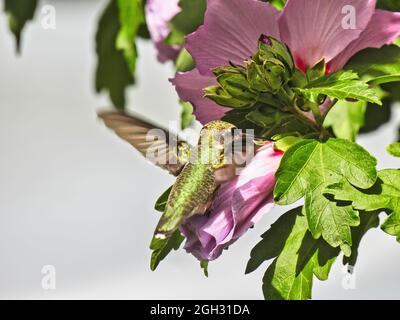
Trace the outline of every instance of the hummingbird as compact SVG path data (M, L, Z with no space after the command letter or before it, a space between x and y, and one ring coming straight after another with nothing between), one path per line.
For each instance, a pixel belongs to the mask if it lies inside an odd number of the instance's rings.
M194 215L204 215L210 207L219 185L234 178L236 174L236 167L232 160L233 156L227 152L227 145L232 146L236 142L243 139L241 132L234 124L220 120L212 121L204 125L201 130L197 146L193 146L173 133L138 117L121 112L102 112L97 115L102 119L107 127L111 129L121 138L129 143L150 161L177 177L168 197L164 211L154 232L154 237L158 239L168 239L186 219Z

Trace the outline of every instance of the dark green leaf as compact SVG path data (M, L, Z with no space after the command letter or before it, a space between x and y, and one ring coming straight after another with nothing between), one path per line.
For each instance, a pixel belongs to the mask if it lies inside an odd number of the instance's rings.
M360 212L360 225L352 228L352 238L353 242L352 249L352 253L350 257L344 256L343 260L343 264L348 264L351 266L355 266L358 256L358 249L361 241L363 237L370 229L377 228L379 225L379 212Z
M270 229L261 236L262 240L252 249L251 253L251 257L248 262L246 268L246 274L250 273L257 269L263 262L267 261L276 257L283 251L285 244L287 240L291 234L296 221L297 216L301 214L301 208L296 208L284 214L273 224L272 224Z
M111 0L105 10L100 19L96 36L96 50L98 58L96 73L96 91L100 92L104 90L108 91L111 100L115 107L122 110L125 106L125 88L134 83L134 78L129 68L129 66L124 56L124 53L116 48L116 40L121 27L119 20L119 13L117 3L117 1Z
M137 52L136 45L136 37L138 34L140 26L145 23L144 12L144 8L141 0L118 0L119 17L120 25L120 29L117 37L116 44L116 48L123 51L126 60L129 66L131 73L134 74L136 67Z
M397 0L378 0L377 4L377 8L393 11L400 11L400 2Z
M274 192L275 199L278 204L287 205L293 203L301 198L305 197L304 211L307 218L310 231L315 238L322 236L333 247L340 246L345 255L350 255L351 239L350 227L359 225L358 213L348 205L335 203L323 196L323 190L329 185L339 181L344 177L357 186L363 188L370 188L375 182L377 177L376 166L376 160L370 154L357 144L345 140L331 138L324 142L308 139L302 141L296 144L285 153L276 175L277 181Z
M361 128L360 133L367 133L376 130L383 125L390 121L392 114L392 103L391 99L383 98L383 105L379 106L375 104L368 103L366 110L365 117L365 125Z
M355 141L357 135L360 130L364 125L365 121L365 114L367 106L367 103L363 101L351 102L343 100L337 103L329 112L325 120L324 125L326 127L331 127L336 137L345 139Z
M251 128L254 129L255 136L260 137L263 130L263 129L252 122L250 120L246 119L246 116L249 112L249 110L243 109L233 109L225 114L222 120L230 123L235 125L238 128L243 130Z
M208 277L208 268L209 262L207 261L201 261L200 264L200 266L203 270L205 276Z
M25 25L28 21L33 19L35 11L38 1L36 0L5 0L4 5L5 11L8 16L8 21L10 30L12 31L15 36L16 40L16 48L17 52L20 52L21 40L21 36L23 29Z
M180 0L179 5L181 8L181 12L176 15L170 22L170 29L171 31L166 40L166 43L171 45L176 44L182 45L184 42L184 37L189 34L195 31L199 25L203 24L205 9L206 11L206 0Z
M389 216L382 225L382 229L389 234L396 236L398 241L400 241L400 170L387 169L379 172L378 175L378 179L375 185L367 190L362 190L353 186L346 181L342 180L342 181L331 185L324 191L328 194L333 195L336 200L351 202L353 207L358 210L369 211L385 210L389 212Z
M309 133L310 127L303 122L299 121L293 114L280 111L270 106L261 105L255 108L254 108L246 114L244 114L245 119L247 119L258 127L263 128L260 134L261 137L269 139L279 134L291 133L295 132L300 136Z
M306 74L308 82L314 81L326 75L326 64L324 59L323 59L317 63L313 68L307 70Z
M168 198L170 193L172 189L172 186L171 186L158 198L155 204L155 210L162 212L164 212L166 204L167 204Z
M152 253L150 267L153 272L156 269L158 265L172 250L177 250L180 246L184 239L179 230L176 230L172 235L172 236L166 239L161 239L153 237L152 241L149 248L153 251Z
M400 82L400 47L394 45L390 45L379 49L371 48L363 50L357 54L349 61L345 67L346 69L355 71L364 80L372 84L380 84L390 82Z
M327 245L322 239L317 240L313 239L309 232L306 218L301 215L301 206L288 212L281 216L262 237L263 238L255 247L251 252L251 256L246 269L246 273L253 271L265 261L277 257L266 270L263 280L263 290L265 299L284 299L291 300L310 299L313 279L313 274L322 280L326 280L328 276L331 266L340 251Z

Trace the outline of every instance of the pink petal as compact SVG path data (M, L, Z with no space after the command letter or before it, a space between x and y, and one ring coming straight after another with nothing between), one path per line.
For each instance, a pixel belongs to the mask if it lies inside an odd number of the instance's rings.
M277 22L280 12L268 4L253 0L208 0L207 8L204 25L200 27L193 33L187 37L185 47L192 55L201 74L208 75L212 75L211 69L219 66L228 65L229 61L237 64L241 64L256 51L258 40L261 34L270 35L279 38L279 30Z
M336 57L332 60L331 69L336 70L341 69L354 54L366 48L379 48L386 44L392 43L400 34L400 12L392 12L380 10L376 10L370 22L359 38L354 41L343 51Z
M245 233L246 233L249 228L253 226L260 221L263 216L269 212L274 208L274 200L272 196L271 196L267 198L264 197L261 201L254 201L258 204L253 210L253 214L249 216L245 219L238 220L238 222L235 227L235 232L233 237L233 241L227 243L230 244L234 241L241 237Z
M328 62L331 60L343 50L354 40L358 38L361 33L367 26L374 12L376 0L288 0L288 1L279 20L281 39L288 45L291 50L298 67L312 66L323 58ZM349 5L353 6L356 18L356 29L346 29L342 27L342 21L347 16L346 12L342 13L343 8Z
M235 232L233 238L237 239L251 226L261 218L261 213L266 210L260 210L260 206L264 208L273 208L273 199L271 196L266 202L266 195L271 194L275 185L275 173L279 166L283 153L275 150L272 143L268 143L258 150L257 154L251 162L241 173L236 184L237 190L233 193L232 202L232 209L235 222Z
M217 120L222 118L226 112L230 110L230 108L221 107L209 99L205 98L203 90L206 87L218 84L217 83L214 77L202 76L197 69L184 73L178 73L174 78L169 81L176 87L176 90L180 98L185 101L191 102L194 108L194 113L198 121L199 121L203 124L207 123L213 120Z
M255 179L259 177L266 177L267 173L273 173L277 170L280 163L280 160L283 154L274 150L274 147L272 143L267 143L257 150L257 153L251 161L250 165L246 166L241 172L237 183L237 187L240 188L241 187L250 181ZM272 174L271 176L273 179L274 175Z
M160 62L164 62L168 60L174 60L177 56L181 46L173 45L175 46L170 46L164 43L164 41L170 32L169 23L173 17L175 17L181 10L178 4L180 0L147 0L145 10L147 25L152 39L158 51L158 58Z
M187 240L185 244L185 249L201 260L212 260L217 258L222 252L226 248L240 237L252 226L267 212L273 207L273 198L271 194L274 187L275 181L274 175L279 165L283 153L274 151L272 143L269 143L259 149L252 161L242 171L240 175L229 182L222 184L214 200L210 213L204 216L195 216L188 219L180 228Z

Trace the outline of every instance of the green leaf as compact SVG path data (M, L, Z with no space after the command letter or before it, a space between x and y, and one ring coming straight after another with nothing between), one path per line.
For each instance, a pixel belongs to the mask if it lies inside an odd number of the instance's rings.
M397 0L378 0L377 4L377 8L378 8L391 11L400 11L400 2Z
M324 59L321 59L316 65L310 69L307 69L306 74L306 75L308 82L314 81L326 75L326 64Z
M296 88L296 91L301 93L310 99L311 98L322 94L339 100L350 99L348 98L375 103L381 105L382 103L379 98L378 93L364 81L360 80L357 74L352 71L343 71L334 72L311 82L303 88Z
M232 110L227 112L221 120L228 122L235 125L238 129L240 129L245 130L250 128L254 129L254 133L256 137L260 137L263 130L263 129L246 118L246 116L249 112L249 110L247 109L234 109Z
M193 69L195 65L192 57L188 51L184 48L180 51L180 52L175 62L176 70L176 71L181 72L185 72L189 71Z
M302 139L300 136L296 135L290 135L292 134L285 136L275 141L275 148L281 151L285 152L289 149L295 144L301 141Z
M246 111L243 115L246 119L250 121L253 125L250 124L250 128L254 128L254 123L257 127L262 128L261 133L258 133L260 137L269 139L276 135L296 132L299 136L305 134L309 133L310 129L305 123L300 121L291 113L283 112L269 106L261 105Z
M142 0L118 0L119 18L120 24L120 28L119 32L117 36L116 44L116 48L123 51L126 60L129 66L131 73L134 74L136 67L137 54L136 43L136 38L138 34L140 26L145 23L144 13L144 9L143 5Z
M284 8L286 1L287 0L262 0L260 1L267 2L268 2L279 10L282 10Z
M361 190L348 183L347 181L342 181L331 185L324 191L328 194L333 195L336 200L351 202L353 207L358 210L369 211L386 210L389 212L389 216L382 225L382 229L387 233L396 237L400 243L400 170L390 169L379 171L378 175L378 179L375 185L367 190Z
M162 212L164 212L166 204L167 204L168 198L173 186L171 186L158 198L155 204L155 210Z
M358 256L358 249L360 244L363 237L370 229L377 228L379 225L379 212L360 212L360 225L356 227L352 228L351 233L352 231L352 238L353 242L352 247L352 253L350 257L343 256L343 265L349 264L351 266L355 266Z
M313 279L313 274L323 281L327 279L331 267L340 251L327 245L322 239L317 240L313 239L309 232L306 218L301 215L301 206L288 212L281 216L262 237L263 239L255 246L251 252L251 257L247 265L246 273L252 272L265 261L277 257L267 269L263 278L263 290L265 299L280 299L295 300L310 299Z
M353 184L362 188L370 188L375 182L377 177L376 166L376 160L360 146L347 140L331 138L324 142L308 139L302 141L296 144L285 153L276 175L277 180L274 192L275 199L278 204L285 205L293 203L301 198L305 197L304 211L307 218L310 231L315 238L323 237L332 247L340 246L345 255L351 255L350 247L352 243L350 227L359 225L358 213L350 206L333 202L323 196L322 191L329 185L339 181L344 177Z
M96 51L98 58L96 73L96 91L99 93L104 90L108 91L111 100L116 108L123 110L125 106L125 88L130 85L134 84L134 78L132 74L123 52L116 48L116 42L121 26L119 20L119 12L117 4L117 1L111 0L106 8L99 21L98 29L96 35Z
M392 114L392 110L393 104L391 99L383 98L383 104L381 107L374 104L368 103L366 110L365 117L365 123L359 133L366 133L371 132L376 130L383 125L390 121Z
M337 102L335 106L331 109L325 119L324 126L327 127L331 127L336 137L349 140L354 142L358 133L365 123L365 115L367 104L365 101L361 101L353 102L343 100Z
M16 40L16 49L18 53L20 52L21 40L21 36L23 29L25 25L28 21L33 19L34 15L37 6L38 0L5 0L4 5L4 9L8 17L9 28L15 36Z
M396 157L400 157L400 142L396 142L396 143L391 144L387 147L387 151L392 155Z
M209 262L207 261L201 261L200 264L200 266L203 270L205 276L208 277L208 266Z
M359 77L371 84L376 85L391 82L396 82L400 81L400 47L393 45L389 46L385 46L379 49L371 48L365 49L358 53L346 64L345 69L352 70L358 73Z
M181 12L176 15L170 22L170 29L171 31L166 40L165 40L167 44L172 45L176 44L183 45L185 36L193 32L203 23L205 10L206 10L206 0L180 0L179 5L181 8Z
M181 114L181 129L183 130L191 126L191 125L195 119L195 117L193 114L193 107L191 103L182 101L180 103L182 109Z
M172 236L166 239L161 239L153 237L152 241L149 248L153 251L152 253L150 267L153 272L162 260L173 250L177 250L185 238L181 234L179 229L172 234Z

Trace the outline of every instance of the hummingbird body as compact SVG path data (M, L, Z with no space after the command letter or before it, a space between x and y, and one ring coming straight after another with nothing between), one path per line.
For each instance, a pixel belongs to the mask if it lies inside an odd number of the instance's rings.
M205 214L210 206L220 183L230 180L235 175L228 169L233 167L228 165L225 148L233 142L232 130L237 128L230 123L218 120L207 123L201 130L198 145L194 147L163 129L139 118L116 112L106 112L99 115L109 127L115 131L117 135L128 142L148 159L156 165L167 170L177 178L168 197L164 212L155 230L155 238L162 239L170 237L179 227L186 218L196 214ZM149 159L148 154L154 155ZM171 141L176 142L171 145Z
M231 133L231 129L236 128L232 124L222 121L212 121L204 126L201 131L198 146L192 152L191 161L187 163L177 178L170 193L163 216L162 216L156 229L155 236L158 238L167 238L173 233L186 218L196 214L204 214L211 202L214 194L218 187L215 177L215 171L221 168L226 164L225 153L225 143L226 133Z
M165 238L171 235L179 226L184 219L195 214L198 209L199 212L203 211L203 206L207 206L211 199L217 187L214 175L214 170L211 165L198 163L196 164L188 163L183 169L181 173L178 177L171 190L165 209L164 213L160 220L156 230L156 237L161 238Z

